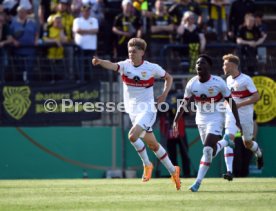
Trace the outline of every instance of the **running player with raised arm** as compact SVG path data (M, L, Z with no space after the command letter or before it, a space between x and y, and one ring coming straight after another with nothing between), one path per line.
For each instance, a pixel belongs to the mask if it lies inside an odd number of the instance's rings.
M99 65L106 69L112 70L121 74L123 84L125 109L129 116L133 125L129 132L128 136L131 143L139 154L144 166L144 172L142 177L142 181L145 182L149 181L152 175L153 165L149 160L144 142L148 145L148 146L155 154L169 172L175 184L177 190L179 190L181 186L180 179L180 168L172 164L165 149L159 144L152 132L152 127L156 118L156 112L153 89L154 78L162 78L165 80L163 92L157 99L157 104L165 101L173 81L172 76L157 64L151 63L143 59L147 44L142 38L131 38L128 43L128 51L129 59L115 63L95 57L91 60L93 65Z
M229 138L229 136L225 136L221 139L225 121L225 108L224 101L226 100L229 104L236 119L237 125L239 128L239 118L235 102L231 98L231 93L223 79L217 76L211 75L210 71L212 67L212 60L208 55L204 54L199 56L196 62L196 66L197 76L194 76L188 83L186 87L183 100L176 114L173 125L175 136L178 132L177 129L178 121L183 113L184 111L184 107L193 97L197 109L195 118L203 145L203 155L201 159L198 173L195 183L188 189L193 192L197 192L208 170L213 158L226 146L233 146L233 144Z
M241 125L243 132L243 137L242 135L243 142L245 147L253 152L257 158L257 168L261 169L264 165L262 153L257 143L258 142L253 141L254 137L253 136L253 132L254 126L253 119L254 105L259 99L259 95L255 85L252 79L248 75L244 74L239 71L239 67L240 61L238 57L232 54L228 54L223 56L223 62L224 60L223 67L224 73L228 76L226 82L228 87L231 91L231 97L235 100L241 121Z

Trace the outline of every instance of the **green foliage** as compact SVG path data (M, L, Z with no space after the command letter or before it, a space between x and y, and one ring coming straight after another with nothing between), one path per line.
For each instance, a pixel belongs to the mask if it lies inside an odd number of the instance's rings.
M142 183L140 179L102 179L48 180L0 180L0 210L10 210L14 211L33 210L104 210L169 210L217 210L221 211L226 210L263 210L275 210L276 204L276 179L272 178L245 178L247 179L234 178L233 182L224 181L221 177L217 179L205 179L198 193L192 193L187 190L192 183L194 179L182 179L182 191L176 191L170 179L153 179L147 183Z

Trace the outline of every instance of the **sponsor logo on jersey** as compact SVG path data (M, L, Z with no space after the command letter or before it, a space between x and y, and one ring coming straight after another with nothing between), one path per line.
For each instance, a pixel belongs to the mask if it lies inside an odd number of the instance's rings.
M257 120L255 120L259 123L263 123L268 122L272 120L276 117L276 84L273 79L263 76L256 76L252 78L257 88L259 95L260 95L260 99L254 106L255 111L257 115Z
M133 80L137 83L140 81L140 77L138 76L134 76Z
M201 94L200 97L202 100L206 100L207 99L207 95L205 94Z

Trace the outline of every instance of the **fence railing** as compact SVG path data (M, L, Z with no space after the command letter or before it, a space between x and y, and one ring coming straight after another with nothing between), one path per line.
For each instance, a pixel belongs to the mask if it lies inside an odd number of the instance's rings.
M239 56L241 60L241 70L246 73L250 75L262 74L263 75L276 76L276 42L272 42L270 43L266 43L262 45L258 46L257 51L255 58L250 57L250 58L245 57L240 51L241 47L237 44L231 43L207 44L205 51L213 58L213 67L212 72L219 75L223 74L222 69L223 62L221 57L226 54L233 53ZM193 73L194 66L191 67L191 60L196 59L198 54L192 58L188 55L182 55L181 50L189 48L189 46L180 44L169 44L164 46L160 53L159 60L163 67L170 71L173 75L177 75Z
M93 55L89 56L84 56L83 51L78 46L71 44L64 44L62 50L58 49L56 45L50 44L40 44L36 46L26 45L18 47L12 47L10 46L0 49L0 82L40 82L53 83L67 81L73 81L77 82L94 80L96 74L91 64L91 59Z
M68 44L64 45L64 53L61 55L55 55L53 50L51 56L49 54L49 48L56 47L56 46L48 44L41 44L37 46L23 46L19 48L9 47L0 49L0 82L6 82L17 81L28 82L32 81L42 83L53 83L67 81L77 82L99 80L113 80L117 81L116 77L108 76L108 72L97 71L100 67L93 67L91 64L91 59L93 55L89 56L84 56L82 51L78 46ZM229 53L234 53L239 55L241 59L241 67L243 71L251 75L258 74L276 76L276 42L266 43L258 47L256 58L244 58L244 55L240 54L240 46L232 43L207 44L206 51L214 59L213 73L218 74L222 74L222 55ZM152 59L161 65L173 75L184 75L193 73L193 59L188 55L181 54L181 50L188 48L188 45L174 44L168 44L163 47L160 52L160 55L155 55L155 58L146 58L150 61ZM30 54L20 54L18 50L27 48L35 50ZM198 55L194 55L195 59Z

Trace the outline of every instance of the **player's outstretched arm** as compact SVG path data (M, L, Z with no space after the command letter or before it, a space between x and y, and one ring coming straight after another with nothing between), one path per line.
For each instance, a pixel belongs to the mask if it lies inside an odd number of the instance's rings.
M97 57L93 57L92 62L92 63L94 66L99 65L106 69L113 70L113 71L117 71L119 66L118 65L117 63L112 63L111 61L107 60L103 60Z

